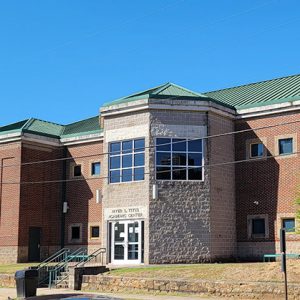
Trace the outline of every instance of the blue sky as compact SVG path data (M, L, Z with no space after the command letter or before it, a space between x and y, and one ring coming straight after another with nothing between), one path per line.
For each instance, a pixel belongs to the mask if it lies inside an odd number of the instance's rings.
M153 0L149 1L133 0L128 1L114 0L80 0L33 0L0 0L0 98L1 104L0 125L31 117L35 117L64 124L96 115L102 103L170 81L196 91L202 92L299 73L300 23L300 4L298 0L266 1L249 1Z

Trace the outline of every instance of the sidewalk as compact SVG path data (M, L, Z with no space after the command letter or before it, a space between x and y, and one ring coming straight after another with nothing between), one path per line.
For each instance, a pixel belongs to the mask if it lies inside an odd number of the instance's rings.
M130 294L123 294L101 293L102 294L97 293L76 291L65 289L54 289L40 288L37 292L38 297L27 298L33 300L50 300L75 297L81 299L88 300L86 299L92 297L96 299L103 300L154 300L185 300L189 299L194 300L212 299L216 300L220 298L193 296L171 296L163 295L165 296L157 295L152 295ZM9 296L12 300L16 298L16 290L13 288L0 288L0 300L7 300Z

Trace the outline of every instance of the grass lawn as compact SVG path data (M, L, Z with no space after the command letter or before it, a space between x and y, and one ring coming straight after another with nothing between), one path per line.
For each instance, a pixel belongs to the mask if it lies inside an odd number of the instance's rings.
M182 265L167 265L126 268L122 268L111 270L105 275L145 278L170 279L197 279L219 281L240 281L245 282L249 281L256 282L283 282L283 274L280 270L280 262L274 262L270 263L244 263L204 264ZM289 283L300 283L300 260L288 260L287 264L288 276Z
M20 263L18 264L0 264L0 274L12 274L19 270L21 270L30 267L30 266L34 266L38 264L39 263Z

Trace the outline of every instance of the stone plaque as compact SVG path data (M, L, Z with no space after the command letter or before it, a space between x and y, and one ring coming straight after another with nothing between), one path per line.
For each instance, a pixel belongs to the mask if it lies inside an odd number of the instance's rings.
M104 216L106 220L121 220L136 219L147 218L147 208L144 206L135 206L133 207L111 208L105 208L104 211Z

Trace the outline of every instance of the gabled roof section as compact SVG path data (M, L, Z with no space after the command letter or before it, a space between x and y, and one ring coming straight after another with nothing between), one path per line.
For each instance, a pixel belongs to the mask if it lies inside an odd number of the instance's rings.
M300 100L300 74L268 80L230 88L204 93L207 96L218 100L226 104L233 106L237 109L243 109L261 106L293 101Z
M29 120L30 119L25 119L27 120L24 120L14 123L0 127L0 135L3 134L5 134L9 132L11 133L21 131L24 126Z
M64 127L64 130L61 136L63 138L76 136L86 134L90 134L99 132L99 133L103 131L100 127L99 115L88 119L83 120L73 123L69 124Z
M195 92L192 91L180 86L173 83L165 83L167 84L160 85L156 87L143 91L139 92L133 94L104 104L103 107L125 103L141 99L157 99L155 98L161 99L167 96L172 99L177 99L175 98L182 99L186 98L203 99L203 98L208 99L206 95Z
M50 122L32 118L23 128L22 131L25 132L33 133L45 136L57 138L59 137L63 130L64 126L62 125Z

